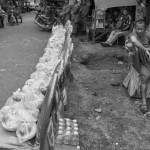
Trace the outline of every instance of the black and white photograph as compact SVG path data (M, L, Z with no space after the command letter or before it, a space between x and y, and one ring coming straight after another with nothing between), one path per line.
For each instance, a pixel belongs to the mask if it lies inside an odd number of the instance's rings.
M0 150L150 150L150 0L0 0Z

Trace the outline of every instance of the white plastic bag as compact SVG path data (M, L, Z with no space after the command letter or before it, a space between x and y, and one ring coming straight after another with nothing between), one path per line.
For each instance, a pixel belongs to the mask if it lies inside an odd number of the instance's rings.
M34 91L39 91L40 87L43 86L41 87L45 86L46 87L43 79L40 79L36 80L32 85L31 83L30 88Z
M36 135L36 123L25 123L21 124L18 128L16 132L17 137L18 137L20 143L22 143L26 142L31 139Z
M16 115L20 117L24 122L36 122L37 120L37 118L33 117L33 115L25 108L20 108L22 109L17 109L16 111Z
M32 108L40 109L43 103L44 99L45 98L38 96L40 95L34 94L32 99L29 99L26 97L23 98L22 101L24 105L27 109L34 109Z
M6 102L5 105L6 106L12 106L17 103L19 102L15 101L12 97L9 97Z
M0 111L0 122L4 116L8 113L10 112L11 113L10 111L13 111L9 108L12 108L9 106L4 106Z
M34 79L28 79L25 84L25 85L29 85L30 86L34 81Z
M24 94L20 91L15 91L17 92L13 92L12 98L16 101L21 101L22 97L23 99Z
M32 109L28 109L28 112L33 116L35 120L38 120L39 114L39 112L40 114L39 109L33 108Z
M38 78L39 78L39 73L38 72L34 72L30 75L30 79L34 80Z
M27 101L31 101L34 100L34 94L32 90L29 85L25 85L22 89L23 94L24 92L24 98L23 96L22 101L23 99Z
M2 118L1 123L4 129L8 131L16 131L19 126L23 123L23 120L18 116L14 114L5 114Z

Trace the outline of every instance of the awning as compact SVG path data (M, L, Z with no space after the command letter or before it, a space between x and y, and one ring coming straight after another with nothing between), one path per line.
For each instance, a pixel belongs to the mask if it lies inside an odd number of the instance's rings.
M115 7L130 6L135 6L136 4L136 0L95 0L95 9L102 9L106 10L108 8Z

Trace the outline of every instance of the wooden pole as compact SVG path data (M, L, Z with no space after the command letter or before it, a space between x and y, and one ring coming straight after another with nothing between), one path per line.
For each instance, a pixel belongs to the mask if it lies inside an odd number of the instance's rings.
M95 44L95 38L96 26L96 21L97 17L96 19L97 13L97 11L96 10L92 11L94 12L94 27L92 37L92 44Z

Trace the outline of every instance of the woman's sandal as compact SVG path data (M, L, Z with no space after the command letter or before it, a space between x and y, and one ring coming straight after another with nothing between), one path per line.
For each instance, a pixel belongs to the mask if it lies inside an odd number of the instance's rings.
M144 112L144 114L148 112L148 109L146 105L141 105L140 109L143 114Z

